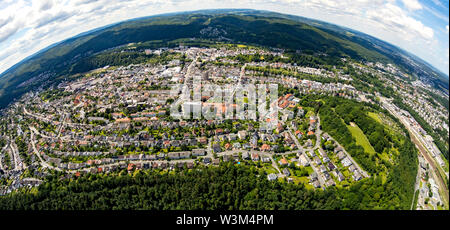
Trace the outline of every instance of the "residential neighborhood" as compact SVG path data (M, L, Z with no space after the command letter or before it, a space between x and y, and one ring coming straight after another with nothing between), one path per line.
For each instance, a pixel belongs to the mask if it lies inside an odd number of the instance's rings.
M160 170L164 171L212 167L222 164L249 165L265 173L269 181L277 180L288 183L303 184L310 189L326 189L331 186L347 187L356 182L371 177L335 138L321 130L321 116L315 112L314 108L301 106L301 99L293 94L282 91L271 103L272 108L269 120L276 120L275 125L269 128L256 119L240 119L227 116L237 110L239 106L250 107L251 92L245 92L243 100L227 104L216 100L215 90L207 89L208 83L220 86L237 85L231 88L224 87L222 94L227 95L237 95L242 84L275 84L287 88L296 88L301 95L313 94L332 95L361 102L374 103L369 93L356 90L352 85L341 83L352 79L343 72L336 72L279 62L248 62L241 66L235 59L240 55L270 55L282 58L283 52L262 50L254 48L204 48L179 46L174 48L163 48L155 50L145 50L146 54L165 55L166 59L162 62L113 67L106 67L92 71L73 81L64 81L50 89L28 93L5 111L1 121L8 124L8 132L1 135L0 177L7 181L0 189L0 194L5 194L24 186L32 187L41 184L45 177L55 171L62 172L69 177L78 177L83 174L112 173L123 170L130 172L137 170ZM332 78L338 81L328 83L297 78L296 74L307 74L324 78ZM211 119L195 119L195 108L208 108L215 117ZM438 162L442 161L436 147L428 139L422 138ZM192 86L199 79L202 83L200 87L185 91L176 85ZM193 102L189 98L199 90L203 90L199 101ZM433 193L435 197L431 202L439 202L439 193ZM431 189L437 183L430 178Z

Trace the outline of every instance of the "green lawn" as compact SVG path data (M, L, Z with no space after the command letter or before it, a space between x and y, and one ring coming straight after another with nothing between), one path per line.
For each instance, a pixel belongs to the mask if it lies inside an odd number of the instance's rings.
M371 155L376 154L376 152L369 142L367 138L360 128L356 125L357 124L351 123L354 125L347 125L347 127L351 133L354 138L355 136L356 141L356 145L357 144L363 147L365 151Z
M310 189L314 189L314 187L313 186L309 184L309 179L308 177L304 177L290 176L292 177L295 184L304 184L306 188Z
M264 165L263 170L268 174L274 173L277 174L278 172L274 167L270 166L265 166Z
M372 112L368 112L368 116L372 118L381 124L383 124L382 120L381 119L378 115L378 114Z

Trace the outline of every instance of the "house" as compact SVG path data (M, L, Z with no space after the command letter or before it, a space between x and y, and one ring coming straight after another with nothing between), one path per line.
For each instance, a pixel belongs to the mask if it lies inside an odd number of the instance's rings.
M352 163L346 156L345 158L341 160L341 164L342 163L344 167L347 167L353 164Z
M213 144L212 148L214 153L218 153L222 151L220 145L218 143L214 143L216 144Z
M344 158L345 158L345 156L344 152L340 151L339 151L337 155L338 159L341 160Z
M177 168L179 169L183 169L185 164L184 162L180 162L177 164Z
M168 155L169 159L175 160L173 159L179 159L180 157L179 158L179 153L177 152L170 152L172 153L168 153Z
M279 162L279 163L281 166L285 166L288 165L288 161L284 158L282 158Z
M302 107L299 107L297 114L298 117L303 117L305 113L305 112Z
M202 156L206 155L206 150L204 149L193 149L192 152L192 156Z
M224 162L228 162L230 160L230 156L228 155L223 155L223 160Z
M182 159L190 158L191 154L191 152L187 151L183 151L185 152L179 152L179 158Z
M199 137L198 140L199 143L205 145L207 144L207 138L205 137Z
M188 138L188 143L190 146L194 146L198 144L197 140L194 138L190 138L189 140Z
M317 118L314 116L310 116L310 124L313 124L317 122Z
M219 165L220 161L220 159L219 158L215 158L215 160L214 158L212 162L213 164L214 165Z
M270 145L266 144L263 144L260 149L262 150L260 151L270 151L271 148Z
M243 130L239 131L238 130L238 135L239 139L243 140L247 138L247 131Z
M280 148L279 147L278 145L274 145L271 147L271 151L276 151Z
M323 173L323 176L326 178L324 179L328 179L327 180L331 178L330 174L326 171Z
M323 157L327 155L326 154L322 148L319 148L318 150L320 155Z
M278 133L282 133L280 132L284 131L283 125L280 123L278 123L277 126L276 130Z
M120 118L115 120L115 123L130 123L131 121L131 119L127 117L125 118Z
M313 146L311 138L310 140L309 138L306 142L306 147L307 147L309 148Z
M263 163L267 163L271 161L269 157L265 156L263 158L262 156L262 161Z
M203 159L203 163L206 164L210 164L211 162L211 158L207 157Z
M290 176L290 172L289 169L285 168L282 170L282 171L284 175L289 176Z
M301 139L303 137L303 133L299 130L298 129L295 133L295 134L297 137L297 138Z
M314 173L311 173L310 177L310 181L312 182L318 180L318 176L316 172L312 172Z
M360 173L358 172L360 171L355 171L353 175L352 176L355 181L358 181L362 179L362 177Z
M331 162L329 162L328 165L329 170L331 171L335 169L336 168L334 164Z
M250 149L251 148L250 144L246 143L245 142L242 146L243 149Z
M334 172L336 176L340 182L344 180L345 180L345 178L341 172L337 170L335 171Z
M252 161L259 161L259 155L256 153L252 153L251 156Z
M251 146L254 148L256 148L258 144L258 137L253 136L250 141Z
M215 135L222 135L223 133L223 129L220 128L215 130Z
M307 160L305 155L303 153L301 156L300 154L299 161L300 165L304 167L309 166L309 160Z
M322 163L320 159L316 156L314 159L314 160L317 165L321 165Z
M277 179L277 175L273 173L272 173L267 176L269 181L272 181Z
M228 136L224 135L219 135L218 137L220 141L229 141Z
M250 158L249 154L247 153L249 152L245 152L243 153L242 154L242 158L245 160L249 160Z
M323 173L327 172L327 170L325 166L323 165L322 164L319 168L320 172Z
M294 99L294 95L292 94L286 94L284 98L285 100L292 101Z
M353 171L357 170L355 166L353 165L352 165L348 168L350 172L355 172Z
M333 179L330 179L326 182L327 186L335 186L336 185Z
M317 180L312 183L315 188L320 188L321 187L319 182Z

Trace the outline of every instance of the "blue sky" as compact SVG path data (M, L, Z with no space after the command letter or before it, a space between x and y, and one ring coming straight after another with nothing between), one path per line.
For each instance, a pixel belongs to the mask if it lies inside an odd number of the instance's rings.
M245 8L267 10L313 18L355 29L394 44L420 57L448 75L449 71L449 0L278 0L213 0L209 1L199 0L93 0L0 0L0 73L21 60L54 43L71 37L82 32L102 26L128 19L156 14L183 11L220 8Z

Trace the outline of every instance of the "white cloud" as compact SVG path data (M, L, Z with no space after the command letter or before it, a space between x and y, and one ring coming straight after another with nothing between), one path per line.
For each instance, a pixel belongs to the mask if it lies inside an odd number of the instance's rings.
M447 7L439 0L432 0L433 3L438 6L442 8L443 8L447 9L448 7L447 5Z
M434 32L432 28L426 26L421 22L409 16L399 7L390 3L389 3L378 9L369 10L367 13L367 18L373 20L379 23L387 29L390 29L398 32L404 35L409 40L413 39L415 34L426 40L429 40L433 38Z
M444 28L446 28L447 35L449 32L449 25L448 25Z
M427 7L422 5L416 0L402 0L403 4L395 0L282 0L278 1L268 0L214 0L210 1L194 0L184 1L174 0L35 0L31 2L27 0L0 0L0 73L24 58L52 44L94 28L133 18L163 13L213 8L249 8L269 10L309 17L349 27L369 34L390 42L415 53L429 61L435 57L444 57L445 47L438 47L434 41L436 37L434 32L436 28L432 28L411 16L411 12ZM433 45L434 52L429 51ZM448 25L446 29L448 34ZM437 29L441 31L442 27Z
M2 28L1 26L0 29L0 43L6 40L11 37L22 27L22 23L17 21L16 22L12 22L12 20L8 20L11 21L10 22L9 23L7 19L5 22L0 21L0 25L3 24Z
M419 0L402 0L402 1L406 8L408 8L410 10L419 10L423 8L421 4L417 1Z
M33 5L36 5L39 10L40 11L44 11L48 10L52 8L54 4L53 0L37 0L39 1L35 1L34 0Z

